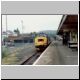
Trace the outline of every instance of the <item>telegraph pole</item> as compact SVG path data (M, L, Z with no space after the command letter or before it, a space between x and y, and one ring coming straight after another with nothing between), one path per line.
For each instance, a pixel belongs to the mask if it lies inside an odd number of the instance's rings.
M6 16L6 37L7 35L7 14Z
M7 35L7 15L6 15L6 39L9 36ZM6 44L6 47L7 47L7 44ZM7 42L6 42L7 43Z
M23 33L23 20L21 20L22 26L22 35Z
M22 32L23 44L24 42L23 31L23 20L21 20L22 26Z

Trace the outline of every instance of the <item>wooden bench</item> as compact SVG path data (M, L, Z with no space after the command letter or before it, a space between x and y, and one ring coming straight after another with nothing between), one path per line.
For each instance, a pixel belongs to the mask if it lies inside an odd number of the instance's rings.
M68 44L69 48L78 48L78 46L77 42L71 41L69 41Z

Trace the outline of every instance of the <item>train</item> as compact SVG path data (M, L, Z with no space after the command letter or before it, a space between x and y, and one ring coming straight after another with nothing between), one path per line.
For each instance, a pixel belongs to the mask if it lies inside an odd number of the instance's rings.
M41 50L47 47L51 42L50 37L46 34L40 34L36 36L34 41L35 47L37 50Z

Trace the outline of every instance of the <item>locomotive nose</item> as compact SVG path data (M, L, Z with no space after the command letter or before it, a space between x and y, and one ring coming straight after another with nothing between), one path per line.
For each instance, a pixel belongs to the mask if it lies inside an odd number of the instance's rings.
M41 39L38 39L38 42L43 42L45 40Z

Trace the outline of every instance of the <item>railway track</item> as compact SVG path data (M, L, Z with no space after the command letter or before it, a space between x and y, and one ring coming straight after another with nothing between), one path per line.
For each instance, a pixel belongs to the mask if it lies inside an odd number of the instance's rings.
M32 65L41 54L43 52L37 52L35 53L30 57L22 63L20 64L23 65Z
M30 57L28 59L21 63L21 65L32 65L41 54L50 44L49 44L46 48L36 52Z

